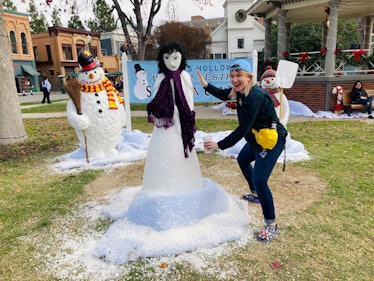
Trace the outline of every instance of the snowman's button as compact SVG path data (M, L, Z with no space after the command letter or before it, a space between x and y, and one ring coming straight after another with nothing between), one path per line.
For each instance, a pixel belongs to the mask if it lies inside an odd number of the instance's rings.
M98 112L101 113L104 111L101 109L99 109Z
M97 104L100 104L102 102L99 100L97 100Z
M98 96L98 93L95 93L95 96Z

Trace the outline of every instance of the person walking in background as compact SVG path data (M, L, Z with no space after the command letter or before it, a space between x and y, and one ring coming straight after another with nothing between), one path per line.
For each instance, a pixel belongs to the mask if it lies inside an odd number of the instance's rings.
M25 82L25 88L30 91L30 94L33 95L32 88L32 84L30 79L27 79ZM27 94L25 90L23 90L23 96L27 96Z
M50 97L51 86L50 82L49 82L47 77L45 77L42 83L43 100L40 102L44 104L45 102L46 99L48 103L51 104Z
M373 115L372 114L372 102L374 98L374 96L369 96L362 86L362 84L360 81L356 81L354 84L352 89L350 93L351 96L352 104L360 104L367 105L368 118L370 119L374 119Z
M28 79L27 83L29 91L30 91L30 95L33 95L32 87L33 89L33 87L31 79Z
M230 81L233 87L224 89L218 88L207 82L198 70L197 73L199 81L206 91L221 100L225 101L235 99L237 103L237 112L239 123L238 127L224 139L218 142L212 141L208 141L204 143L204 148L210 150L220 149L223 150L233 146L244 137L247 142L242 149L237 157L237 161L242 172L249 185L250 190L256 191L261 205L264 218L265 226L259 233L257 237L260 241L266 242L272 240L278 232L278 227L275 222L275 210L273 200L272 193L268 185L268 179L276 163L279 156L284 149L287 132L277 116L272 99L269 94L258 86L254 84L251 64L244 60L236 60L230 68ZM260 132L270 132L264 144L256 135ZM255 160L255 165L250 164ZM271 137L277 134L277 138ZM272 140L271 147L268 146ZM277 130L271 130L272 127Z

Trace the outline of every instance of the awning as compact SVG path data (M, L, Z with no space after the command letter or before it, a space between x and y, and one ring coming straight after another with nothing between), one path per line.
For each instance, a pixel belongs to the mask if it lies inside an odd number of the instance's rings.
M13 64L14 70L14 75L17 76L22 76L23 74L23 72L20 65L18 64Z
M116 77L122 75L122 72L116 71L118 72L106 73L105 72L105 76L108 77Z
M35 70L32 66L28 65L22 65L22 67L23 71L27 73L32 76L38 76L41 74Z

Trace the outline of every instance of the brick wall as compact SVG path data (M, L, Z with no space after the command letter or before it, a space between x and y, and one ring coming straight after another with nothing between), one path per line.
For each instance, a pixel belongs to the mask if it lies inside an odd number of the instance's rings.
M368 75L350 75L339 77L297 77L291 89L284 89L284 94L288 97L286 99L300 102L306 105L314 112L319 110L328 111L333 111L333 107L336 103L336 94L331 94L333 87L340 85L342 87L344 92L350 92L355 81L360 80L362 83L364 89L368 89L374 90L374 77L373 73Z

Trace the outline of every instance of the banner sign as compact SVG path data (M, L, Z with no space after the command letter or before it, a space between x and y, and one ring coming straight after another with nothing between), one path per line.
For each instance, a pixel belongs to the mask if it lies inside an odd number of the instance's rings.
M230 67L236 59L218 59L212 60L187 60L187 65L186 70L191 76L194 89L194 102L217 102L219 100L205 92L205 91L199 82L197 77L196 70L199 70L207 82L212 84L217 87L222 88L226 88L231 86L229 75ZM158 72L158 66L156 61L127 61L127 68L128 88L130 100L130 103L149 103L155 95L154 90L154 85ZM253 58L245 58L251 64L253 69Z

